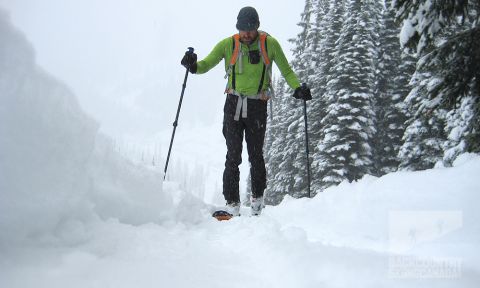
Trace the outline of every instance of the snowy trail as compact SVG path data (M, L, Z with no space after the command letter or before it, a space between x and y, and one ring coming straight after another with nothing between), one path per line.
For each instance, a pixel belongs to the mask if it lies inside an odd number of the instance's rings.
M240 217L227 222L219 222L206 216L197 224L166 223L162 225L147 224L136 227L120 223L114 220L98 223L89 228L90 240L78 246L58 248L38 247L21 251L10 251L16 258L2 257L1 270L2 287L226 287L320 287L400 287L425 287L425 279L410 280L389 278L388 273L389 254L348 247L333 247L307 239L307 231L297 227L284 226L267 212L261 217ZM464 269L462 278L429 280L429 287L472 287L480 281L480 273Z
M219 223L211 217L211 207L201 200L181 191L175 183L166 183L162 189L165 196L142 209L156 208L157 212L167 213L161 222L132 225L113 216L108 219L97 218L73 219L54 229L38 235L30 234L14 243L6 242L0 243L0 287L15 288L116 287L308 287L477 287L480 282L480 253L477 242L480 238L479 213L476 206L480 184L475 175L480 168L480 158L475 155L466 155L454 163L456 167L434 169L416 172L396 172L380 178L367 177L356 183L343 183L311 199L298 199L286 198L278 207L267 206L261 217L249 217L248 207L242 209L243 216ZM407 272L428 274L399 278L392 274L391 261L399 258L418 262L407 263ZM396 240L391 234L392 228L402 236L399 248L406 244L408 249L392 254L391 245ZM174 207L153 205L173 197ZM396 222L395 213L401 213L401 222ZM129 202L117 209L129 209ZM413 242L409 238L416 233L418 239Z
M243 217L227 222L219 222L209 219L191 227L179 225L170 226L146 225L135 227L113 222L99 223L94 229L95 239L91 242L74 249L50 249L34 251L37 260L32 262L31 257L32 251L25 251L26 266L16 262L13 270L6 265L2 265L2 281L6 287L185 287L221 287L228 284L229 287L345 287L354 274L356 279L375 271L380 272L384 263L384 256L370 252L328 247L318 243L307 241L304 230L292 228L282 229L278 222L267 216L260 218L251 218ZM367 269L362 263L368 259L369 265ZM348 270L349 278L343 278ZM356 270L351 267L365 267ZM368 283L367 278L361 283Z

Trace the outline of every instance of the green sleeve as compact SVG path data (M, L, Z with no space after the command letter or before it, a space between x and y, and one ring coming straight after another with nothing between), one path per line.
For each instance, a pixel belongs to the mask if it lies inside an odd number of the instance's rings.
M225 49L227 42L230 38L226 38L218 43L208 55L202 60L197 62L197 69L196 74L202 74L207 72L218 64L225 56Z
M269 43L274 49L272 49L274 53L273 57L273 61L275 62L281 73L290 87L295 90L297 88L301 86L299 81L296 75L292 70L288 62L280 45L276 39L272 37L268 37Z

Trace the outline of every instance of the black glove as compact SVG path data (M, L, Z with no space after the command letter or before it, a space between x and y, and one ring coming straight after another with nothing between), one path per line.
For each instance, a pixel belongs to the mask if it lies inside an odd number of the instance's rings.
M301 86L296 89L293 95L294 98L303 100L307 101L312 99L312 97L310 89L306 84L307 83L303 83Z
M189 68L189 71L192 73L196 73L197 67L197 56L194 52L188 51L187 51L181 61L181 66L182 64L185 68Z

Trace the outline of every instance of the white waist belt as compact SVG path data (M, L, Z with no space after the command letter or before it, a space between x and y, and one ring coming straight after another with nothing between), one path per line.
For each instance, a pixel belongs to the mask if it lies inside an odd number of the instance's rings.
M263 93L261 93L254 95L244 95L232 89L227 89L226 93L237 96L238 97L236 111L234 118L235 121L239 121L240 117L240 113L242 113L242 118L247 118L247 107L248 99L256 99L254 100L262 99Z

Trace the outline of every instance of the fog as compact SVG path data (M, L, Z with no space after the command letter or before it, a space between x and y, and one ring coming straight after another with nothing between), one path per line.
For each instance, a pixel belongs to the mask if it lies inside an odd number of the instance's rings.
M55 77L65 82L78 97L81 107L98 121L102 132L114 138L131 139L140 143L170 130L176 112L185 70L179 63L188 46L194 47L200 59L206 56L218 41L235 33L236 16L241 7L254 6L260 14L260 29L266 31L279 40L290 60L292 44L286 40L295 37L300 28L296 24L299 20L304 5L303 1L286 0L268 1L238 1L230 2L218 0L202 1L185 0L171 1L137 0L103 1L87 0L0 0L0 6L9 12L12 23L22 31L34 46L37 63ZM225 85L223 65L219 65L207 74L189 76L181 113L179 131L182 126L211 125L220 122L224 100L223 91Z

